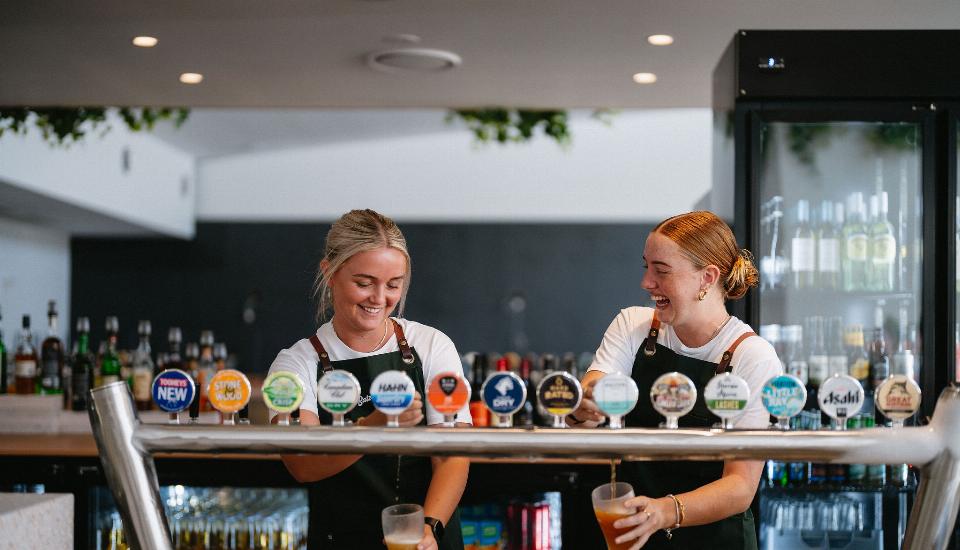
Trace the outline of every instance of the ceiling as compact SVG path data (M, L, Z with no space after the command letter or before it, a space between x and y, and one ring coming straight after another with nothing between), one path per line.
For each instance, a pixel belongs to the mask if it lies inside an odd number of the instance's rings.
M529 0L136 0L8 2L0 3L0 105L178 105L225 108L419 108L488 106L652 108L709 106L710 72L737 29L906 29L960 27L960 3L955 0ZM400 32L420 36L418 47L448 49L462 56L463 65L448 72L428 74L387 74L369 69L363 61L371 51L400 46L388 38ZM160 43L153 49L133 48L129 39L142 33L158 37ZM674 45L659 48L646 43L646 35L665 32L677 38ZM658 81L651 85L634 85L630 75L642 71L657 73ZM177 80L181 72L200 72L206 76L200 85L183 85Z

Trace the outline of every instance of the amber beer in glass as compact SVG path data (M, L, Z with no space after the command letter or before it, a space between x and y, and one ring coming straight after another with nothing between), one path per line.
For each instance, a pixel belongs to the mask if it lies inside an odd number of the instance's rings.
M424 514L421 506L414 504L398 504L385 508L382 512L382 524L385 544L388 550L416 550L418 544L424 536Z
M635 496L631 484L622 482L606 483L594 489L591 496L596 516L606 542L608 550L627 550L637 541L633 540L618 545L615 541L617 537L631 530L630 526L619 530L613 526L614 522L621 518L627 517L635 513L635 509L626 507L624 503Z

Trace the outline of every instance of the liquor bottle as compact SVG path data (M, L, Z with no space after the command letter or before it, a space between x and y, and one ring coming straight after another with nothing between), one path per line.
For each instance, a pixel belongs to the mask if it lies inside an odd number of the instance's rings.
M817 282L820 289L836 290L840 288L840 246L837 229L834 223L834 204L830 201L826 200L821 203L821 219L817 234Z
M164 369L177 369L184 370L185 368L181 354L182 333L180 327L170 327L168 330L168 351L164 365Z
M804 385L808 385L809 381L807 357L803 345L803 337L802 326L798 325L787 325L782 328L782 335L784 339L786 349L785 356L785 368L787 373L798 377Z
M139 339L138 346L133 355L132 366L133 394L137 409L143 411L152 409L152 383L154 372L154 364L151 346L149 341L152 331L152 326L150 320L141 320L138 324L138 333Z
M71 409L75 411L86 411L88 404L88 393L91 387L95 365L95 360L89 350L89 337L90 325L88 317L78 317L76 325L77 336L76 345L76 350L72 357L71 400Z
M215 370L220 371L225 369L228 356L226 344L222 342L214 343L213 355L214 355Z
M879 488L884 486L886 482L886 466L883 464L866 464L865 480L865 484L870 487ZM876 424L874 417L868 414L863 416L862 420L864 428L873 428Z
M812 317L812 325L814 337L808 361L808 383L811 390L816 391L829 375L829 355L826 348L824 332L825 330L823 317Z
M809 223L809 201L801 199L797 203L797 224L791 242L791 263L793 288L799 289L812 288L816 286L816 244L815 235Z
M48 302L48 333L41 345L41 361L39 390L40 394L60 394L63 390L61 382L64 366L64 350L62 341L58 338L58 315L56 309L56 303L53 299Z
M864 212L863 195L859 192L855 192L848 197L847 212L847 219L842 232L843 242L843 254L841 263L843 278L843 290L850 292L864 290L867 277L867 273L869 240L864 219Z
M890 374L889 360L886 351L882 328L879 327L874 329L870 355L870 370L871 394Z
M14 360L15 380L15 390L17 394L32 394L36 392L37 365L38 361L36 351L32 343L32 334L30 330L30 316L25 314L22 318L22 329L19 337Z
M848 374L848 354L843 341L843 329L841 317L832 317L828 319L828 332L830 336L830 344L828 348L828 371L830 376L837 374Z
M872 290L884 292L892 292L895 288L895 277L897 266L897 244L893 228L888 219L888 193L884 191L877 196L871 198L871 209L876 199L877 211L872 223L870 235L871 245L871 267L873 286Z
M100 373L100 381L101 385L106 385L121 380L121 364L117 349L117 343L119 327L117 316L107 316L105 323L105 327L107 336L105 349L99 359Z
M864 388L865 392L870 392L871 388L870 377L870 361L865 346L865 339L862 326L858 325L853 325L850 332L851 344L851 352L848 362L850 375L857 379Z
M216 372L216 368L213 356L214 333L209 330L201 330L198 369L199 376L198 383L201 389L200 394L200 410L206 412L214 410L209 401L208 384Z
M535 393L535 388L531 387L530 377L532 368L532 360L526 357L521 360L520 369L520 375L527 388L527 398L521 409L517 412L514 420L517 427L534 427L537 423L537 412L533 402L536 400Z
M862 463L850 463L847 468L847 480L853 487L858 488L863 487L865 482L867 465ZM869 415L861 413L856 416L848 418L847 429L859 429L865 427L865 420Z
M185 344L184 367L185 372L189 373L197 386L197 393L190 405L189 412L190 423L197 423L199 420L199 416L201 404L200 391L200 380L199 357L200 352L199 345L194 342L189 342ZM291 413L291 424L294 420L294 416ZM300 413L298 408L294 413Z
M897 348L892 358L890 374L901 374L913 379L915 378L915 358L909 338L910 338L908 318L908 308L909 302L905 300L901 302L899 309L898 337Z
M5 394L8 390L8 374L7 353L3 338L2 323L0 323L0 394ZM2 313L0 313L0 321L2 321Z
M483 402L481 388L486 375L488 360L485 354L479 353L475 356L471 371L471 396L469 407L474 427L486 427L490 425L490 418L489 411Z

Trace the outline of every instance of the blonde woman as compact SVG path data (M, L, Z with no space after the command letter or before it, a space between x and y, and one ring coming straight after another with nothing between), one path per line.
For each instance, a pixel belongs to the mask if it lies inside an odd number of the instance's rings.
M444 419L433 410L424 412L422 400L426 381L439 371L463 371L458 353L451 339L436 329L399 317L390 317L395 310L402 315L411 277L411 261L402 232L391 219L371 210L353 210L335 221L327 236L324 256L319 265L315 288L319 298L319 318L324 321L330 308L334 315L311 336L280 352L269 370L297 373L306 388L300 415L301 425L329 424L331 418L317 408L316 385L324 371L336 368L350 371L360 380L363 398L348 419L360 426L383 426L387 419L371 406L368 388L374 377L386 370L403 370L414 380L418 393L413 403L400 417L401 426L440 424ZM381 509L398 502L422 504L427 518L418 550L463 550L463 544L456 509L468 478L468 459L373 455L340 455L318 456L283 456L286 467L298 481L311 483L309 548L346 550L383 548L380 520ZM467 406L457 416L458 423L469 426L472 422Z
M644 250L645 273L641 284L654 303L654 307L632 307L622 310L608 328L592 364L582 382L588 388L607 373L620 372L633 378L645 396L656 378L670 371L681 371L696 383L700 397L692 412L679 420L682 427L708 427L716 420L703 404L703 387L718 372L731 372L746 379L753 395L745 413L736 424L738 428L765 428L770 420L759 399L762 383L783 371L773 346L755 335L749 326L727 313L725 302L741 298L759 279L749 253L739 248L729 227L713 213L702 211L675 216L660 223L647 238ZM637 497L626 503L637 512L614 523L618 529L630 528L617 542L633 544L629 548L666 548L757 549L754 521L749 509L764 465L758 461L680 462L626 462L621 467L621 478L633 485ZM636 409L625 419L628 426L656 428L663 419L646 399L640 399ZM595 427L603 418L593 401L588 399L567 421L582 427Z

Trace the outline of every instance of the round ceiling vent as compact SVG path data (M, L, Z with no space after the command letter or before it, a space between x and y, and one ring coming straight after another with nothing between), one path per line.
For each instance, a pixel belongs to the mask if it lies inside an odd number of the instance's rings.
M407 72L425 72L429 73L446 71L461 65L462 59L456 54L450 51L421 48L400 48L374 52L368 55L366 64L377 70L394 73Z

